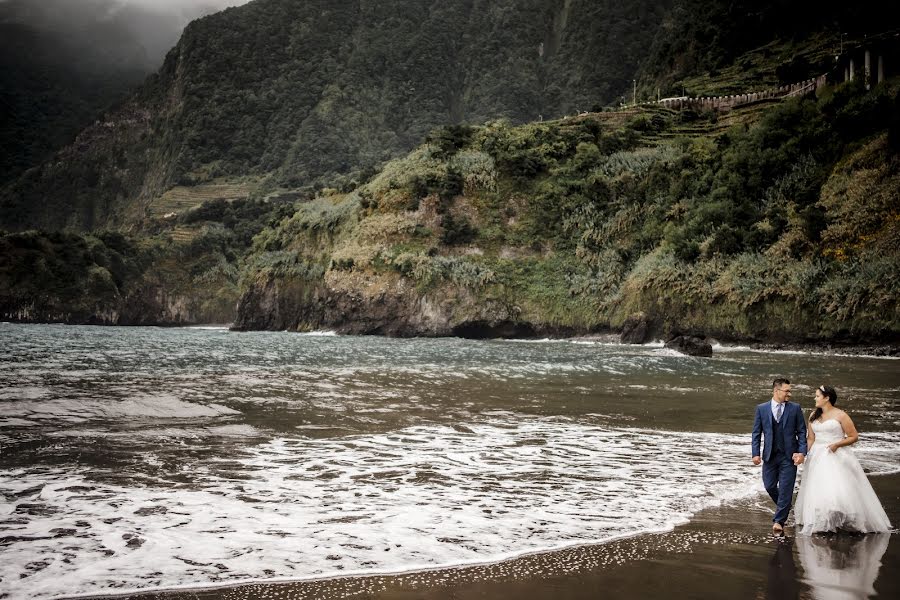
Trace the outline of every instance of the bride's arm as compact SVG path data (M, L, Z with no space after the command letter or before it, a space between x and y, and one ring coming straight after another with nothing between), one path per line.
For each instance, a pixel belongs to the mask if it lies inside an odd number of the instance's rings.
M812 428L812 422L807 423L807 453L811 450L813 445L815 441L815 434Z
M829 446L829 448L832 452L836 451L840 447L852 445L858 441L858 433L852 420L844 411L837 418L845 433L845 437L841 440Z

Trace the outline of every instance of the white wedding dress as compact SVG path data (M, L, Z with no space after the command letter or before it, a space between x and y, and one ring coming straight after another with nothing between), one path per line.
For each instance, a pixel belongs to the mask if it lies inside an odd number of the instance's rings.
M845 435L840 423L833 419L824 420L820 419L811 424L816 439L809 451L804 466L800 488L795 505L795 517L798 533L806 535L818 532L888 532L892 526L857 458L849 447L841 447L835 452L829 451L828 446L843 439Z

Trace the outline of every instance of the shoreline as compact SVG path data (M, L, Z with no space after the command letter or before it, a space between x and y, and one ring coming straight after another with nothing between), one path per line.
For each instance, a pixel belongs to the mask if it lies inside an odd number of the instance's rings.
M217 330L238 333L268 332L277 333L293 333L316 336L381 337L400 339L466 339L476 341L516 341L521 342L562 341L642 347L663 347L665 340L655 339L639 344L633 344L621 341L619 332L613 330L561 336L545 335L501 337L465 337L449 335L443 336L392 336L388 335L344 333L337 330L295 331L262 329L258 330L236 329L232 323L201 323L121 324L54 321L36 321L2 320L0 325L54 325L110 328L121 327L134 328L145 327L167 329ZM714 353L737 351L767 352L791 354L804 354L874 358L900 359L900 340L887 342L844 342L833 340L814 342L784 342L732 339L723 340L710 336L706 339L712 344Z
M494 562L384 574L335 576L314 580L273 581L73 597L69 598L127 598L133 600L229 600L241 598L320 599L376 599L380 600L498 598L594 598L600 596L623 598L697 598L801 597L839 591L845 597L900 597L900 496L900 472L870 478L895 528L891 534L812 536L794 536L794 528L788 525L785 536L776 537L771 534L768 499L762 496L699 511L689 522L666 532L636 534L599 543L531 553ZM831 564L840 564L840 582L831 578Z

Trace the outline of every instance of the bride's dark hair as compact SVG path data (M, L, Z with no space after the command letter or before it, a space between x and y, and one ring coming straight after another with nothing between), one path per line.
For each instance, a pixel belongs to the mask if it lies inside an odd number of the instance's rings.
M833 406L837 404L837 395L836 391L833 387L822 385L818 389L828 400ZM810 422L813 422L820 418L822 414L822 409L817 407L810 416Z

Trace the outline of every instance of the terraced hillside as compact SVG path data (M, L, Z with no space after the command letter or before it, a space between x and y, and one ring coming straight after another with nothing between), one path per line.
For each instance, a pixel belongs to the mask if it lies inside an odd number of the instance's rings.
M179 214L198 207L204 203L219 200L230 201L248 198L258 188L258 184L242 182L243 183L219 183L203 184L192 186L175 186L150 202L148 209L150 215L156 217L174 217Z

